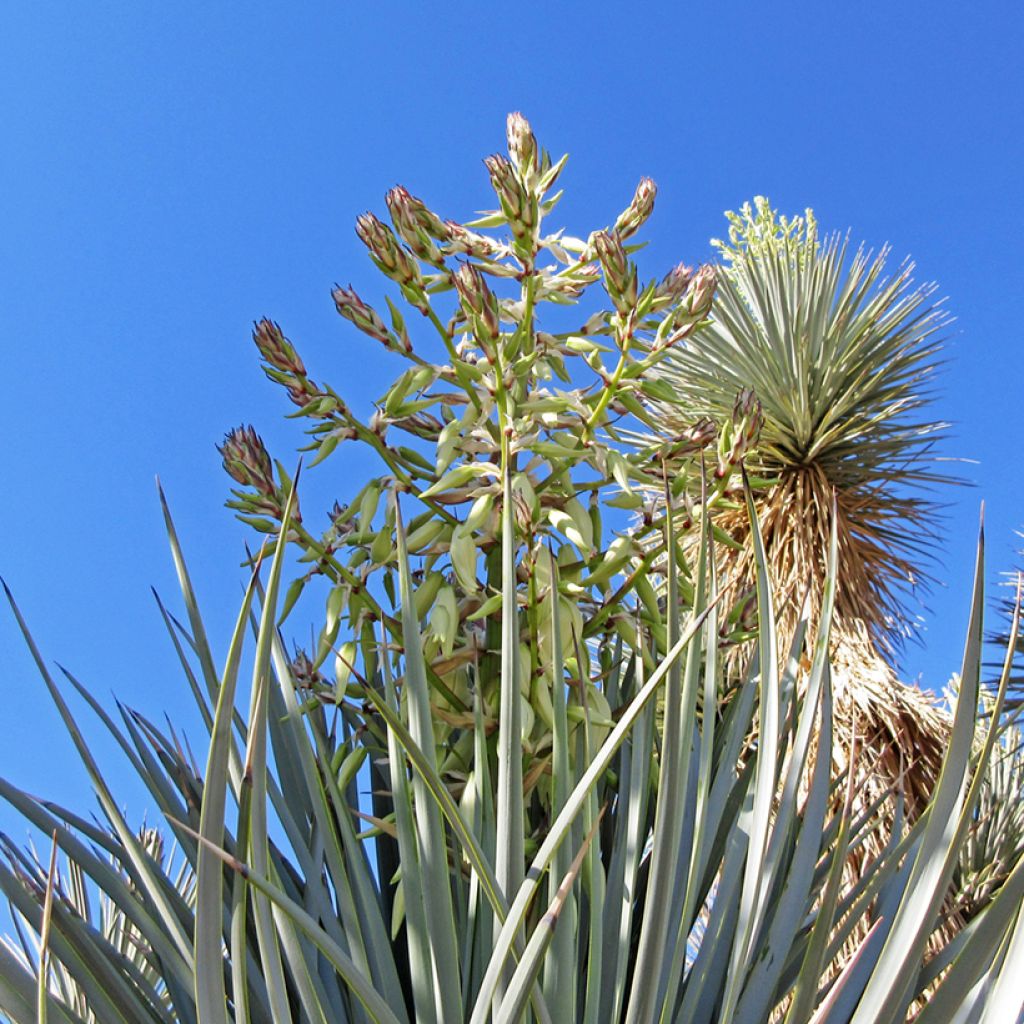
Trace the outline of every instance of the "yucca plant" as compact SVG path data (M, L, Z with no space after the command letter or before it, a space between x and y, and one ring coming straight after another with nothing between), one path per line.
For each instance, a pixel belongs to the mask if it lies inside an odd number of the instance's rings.
M856 773L833 771L837 732L829 632L837 602L839 531L833 530L813 629L809 604L780 643L768 561L749 487L744 492L755 592L756 649L730 702L720 707L722 581L710 510L728 496L697 458L712 433L700 423L663 442L690 454L686 473L667 473L669 447L654 458L619 451L610 414L656 425L640 398L658 395L649 371L704 318L710 273L640 288L622 242L653 198L648 185L611 231L593 237L566 266L587 278L600 263L613 309L596 315L588 332L544 336L531 319L545 282L564 273L538 266L539 188L552 171L521 118L510 120L510 160L489 162L519 270L507 276L479 254L480 267L428 282L407 261L473 229L439 226L405 194L392 198L403 243L370 218L361 223L373 256L431 323L452 361L415 367L370 424L360 424L336 394L310 380L293 346L267 321L256 332L269 368L313 421L319 452L350 436L374 446L389 469L317 539L297 516L296 483L272 463L253 430L234 431L222 449L242 514L271 535L260 551L220 670L165 506L187 624L161 609L209 738L204 766L195 765L175 734L122 707L119 724L72 676L67 679L111 732L151 795L189 868L181 875L129 823L17 609L18 620L100 800L100 824L0 781L0 791L53 845L51 861L6 843L0 881L20 928L0 952L0 1007L12 1021L192 1022L483 1021L898 1021L927 999L932 1021L1012 1019L1020 1003L1024 864L1019 857L985 894L968 929L944 944L940 915L976 812L996 731L976 735L981 629L981 549L959 700L944 765L928 808L909 823L899 786L855 808ZM331 582L320 649L303 658L287 653L282 630L302 586L321 575ZM652 480L665 490L661 513L652 507L639 535L592 543L573 500L588 494L590 528L612 502L635 508ZM543 371L582 349L604 387L543 391ZM409 355L400 317L389 328L348 290L338 304L362 328ZM387 441L391 417L424 432L434 461ZM850 855L883 829L886 837L852 887L840 885ZM82 908L96 898L131 932L126 946ZM426 296L461 277L451 329ZM481 274L518 281L525 298L496 300ZM282 582L295 544L311 568L295 585ZM677 535L676 505L694 508L690 544ZM241 684L247 632L254 637L248 693ZM752 419L743 408L723 429L744 435ZM612 367L604 368L593 335L610 340ZM548 235L541 249L574 246ZM999 721L1006 673L990 720ZM436 464L449 441L454 461Z
M954 481L936 458L934 447L947 425L929 416L930 391L939 361L939 334L949 321L931 286L914 285L911 262L887 272L887 252L849 251L848 240L837 235L821 238L813 212L794 218L780 217L763 196L729 217L729 239L716 242L722 263L713 321L678 348L653 372L672 395L655 406L670 428L700 413L722 421L732 407L738 387L750 387L764 415L757 443L747 456L748 470L762 481L756 501L783 622L791 633L802 600L809 595L814 622L823 592L825 539L834 524L839 537L839 592L832 635L837 695L844 719L854 718L871 755L868 784L875 796L901 777L912 817L925 807L935 784L951 721L931 697L897 680L892 661L914 620L905 603L928 580L938 507L934 487ZM734 608L753 581L752 558L743 511L718 513L714 522L738 542L723 553L723 570L732 578ZM718 475L734 475L727 432L719 444Z

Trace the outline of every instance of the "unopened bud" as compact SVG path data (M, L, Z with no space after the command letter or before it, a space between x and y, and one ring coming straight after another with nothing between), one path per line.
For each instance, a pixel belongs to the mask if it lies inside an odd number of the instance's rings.
M655 292L656 298L666 298L673 300L680 298L685 292L693 276L693 268L685 264L680 263L669 271L658 285Z
M387 193L386 202L398 235L402 238L418 258L436 265L442 264L442 254L431 238L444 239L448 234L442 221L428 209L421 200L413 196L403 186L397 186Z
M570 299L577 299L583 294L584 290L600 278L600 269L592 263L576 263L571 266L561 273L548 278L544 285L544 294L558 293Z
M272 496L276 494L270 457L261 439L251 425L246 427L240 426L226 434L222 445L216 447L222 457L224 468L235 481L247 487L253 487L262 494Z
M637 299L637 274L635 266L631 265L616 232L597 231L591 237L591 242L605 275L605 286L619 313L627 313L635 307Z
M638 185L630 206L622 213L614 225L614 230L622 241L634 235L650 216L653 211L657 187L651 178L643 177Z
M674 344L689 336L710 313L716 287L716 272L714 266L709 264L703 266L688 280L685 293L680 303L667 314L659 329L654 348L661 349ZM677 288L686 268L679 266L669 276L676 275L676 280L668 286ZM669 280L668 276L662 284Z
M289 341L285 337L277 324L267 319L262 319L254 325L253 338L263 358L270 366L284 373L304 378L306 370L302 361Z
M478 331L482 328L488 340L496 338L500 330L500 324L497 299L490 290L482 273L474 265L466 263L451 277L466 313L472 318Z
M714 421L709 418L705 417L686 427L662 448L662 457L669 461L692 456L700 452L717 439L718 431Z
M394 420L393 424L398 428L427 440L436 441L444 425L436 416L424 411L420 411L413 414Z
M736 427L737 439L735 443L741 446L740 456L756 444L763 426L764 420L763 408L753 389L746 387L739 392L734 405L733 420Z
M522 211L522 200L521 189L512 166L504 157L498 154L494 154L484 159L485 165L489 173L493 187L498 197L506 216L511 220L518 217Z
M357 218L356 225L356 232L361 241L366 245L374 262L383 273L400 284L409 285L418 283L420 279L419 268L399 244L393 232L373 214L368 212Z
M485 258L497 255L501 250L500 244L495 240L483 235L471 231L462 225L450 220L445 222L447 244L443 247L448 255L464 254L478 258Z
M718 465L715 472L716 477L722 479L740 462L747 452L753 448L759 438L764 419L763 411L761 405L752 389L744 388L738 393L734 406L731 420L724 424L718 440Z
M536 170L538 166L538 149L536 139L528 122L521 113L515 112L508 115L507 122L507 135L509 155L513 163L519 170L524 179L528 179Z
M498 197L502 212L507 221L514 240L513 249L523 258L532 259L536 251L536 240L534 236L540 221L537 197L526 190L524 183L520 180L515 169L507 159L499 155L492 155L484 161L491 178L492 185Z
M714 441L717 436L717 428L713 420L707 417L703 417L684 430L681 436L690 444L699 449Z
M707 316L711 309L717 284L717 275L715 266L711 264L704 264L697 272L689 283L685 297L685 304L690 315L698 319L702 319Z
M389 423L389 420L383 409L376 409L372 415L368 423L369 430L374 433L382 437Z
M316 667L314 663L305 650L298 648L290 666L293 679L298 689L313 689L323 684L324 680L322 675Z
M331 292L338 312L363 332L390 347L395 344L396 339L377 312L363 301L351 287L347 289L338 286Z

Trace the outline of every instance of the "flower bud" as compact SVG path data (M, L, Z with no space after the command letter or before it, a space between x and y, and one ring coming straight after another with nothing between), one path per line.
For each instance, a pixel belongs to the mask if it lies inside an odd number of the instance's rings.
M251 426L236 428L225 435L224 443L216 448L222 456L224 468L235 481L246 487L252 487L261 493L268 496L276 495L271 461L262 440Z
M521 186L517 179L512 165L502 155L495 154L485 158L484 162L490 176L492 185L498 197L504 213L510 222L519 218L523 208L523 199Z
M707 316L711 309L717 284L717 274L715 266L711 264L704 264L697 272L689 282L685 297L685 303L689 314L697 319L702 319Z
M339 286L334 289L332 293L338 312L363 332L390 347L396 347L396 339L393 333L389 330L380 316L374 309L362 301L352 288L345 289Z
M752 388L744 388L738 393L733 410L731 420L724 424L718 440L718 465L715 472L717 478L722 479L741 461L744 456L757 443L764 420L762 407Z
M399 243L393 232L374 215L368 212L357 218L356 231L359 238L367 247L374 262L383 273L400 284L407 285L420 283L419 268Z
M718 431L714 421L707 417L703 417L685 428L666 443L661 450L661 457L666 460L671 461L681 458L693 456L703 450L717 439Z
M591 242L605 275L605 286L619 313L627 313L635 307L637 299L637 274L635 266L631 265L622 246L621 241L615 232L597 231L591 237Z
M694 274L693 268L685 264L680 263L669 271L658 285L655 292L656 298L666 298L674 301L681 297L685 292Z
M466 263L451 278L465 310L471 316L478 331L482 330L488 339L495 339L500 331L500 323L497 299L490 290L482 273L474 265Z
M492 155L484 160L491 178L492 185L498 197L501 210L507 221L513 237L513 249L520 258L532 261L537 249L535 234L540 222L540 216L537 198L520 179L515 168L501 155Z
M284 336L277 324L266 318L254 324L253 339L265 361L274 368L282 372L299 377L306 376L306 370L302 361L291 344Z
M445 221L446 236L447 242L444 247L446 254L450 255L463 254L478 258L486 258L498 255L501 251L501 245L495 240L483 235L473 232L454 221Z
M538 149L536 139L528 122L520 112L509 113L507 120L507 135L509 155L513 163L518 169L525 181L538 169Z
M715 440L717 436L717 428L713 420L707 417L703 417L682 431L681 438L698 450Z
M738 394L734 405L733 416L736 438L735 444L739 447L737 457L742 455L756 444L763 426L764 420L763 408L753 389L745 386Z
M625 240L634 235L650 216L653 211L657 188L652 179L644 176L638 185L631 204L620 216L613 227L621 240Z
M678 306L668 312L659 330L654 349L660 349L672 345L689 336L699 324L710 313L716 287L716 273L714 265L704 265L688 280L685 293ZM678 288L687 268L680 266L671 271L662 284L668 288Z
M397 186L387 193L386 202L396 230L398 234L418 258L439 267L443 261L440 251L431 239L447 237L447 231L442 221L428 209L421 200L413 196L403 186Z
M573 300L578 299L588 287L600 278L600 269L592 263L575 263L561 273L547 278L542 284L542 295L559 294Z
M298 648L290 665L292 677L298 689L313 689L323 685L324 678L310 657L304 649Z

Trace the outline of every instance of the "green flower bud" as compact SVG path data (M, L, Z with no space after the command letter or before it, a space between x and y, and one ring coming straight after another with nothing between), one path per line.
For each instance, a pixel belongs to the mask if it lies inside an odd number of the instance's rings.
M374 262L383 273L400 284L405 285L418 285L422 282L419 268L415 262L401 246L392 231L372 213L368 212L357 218L356 231L359 238L367 247Z
M223 444L216 447L222 457L225 470L237 482L247 487L252 487L265 496L276 496L271 460L262 440L251 425L236 428L225 435Z
M477 258L487 258L499 255L503 247L495 240L472 231L454 221L445 221L446 237L446 243L444 249L447 255L465 254Z
M614 230L622 241L634 235L650 216L653 211L657 187L651 178L643 177L638 185L631 204L619 217L614 226Z
M669 271L658 285L655 291L656 298L674 300L678 299L685 293L694 273L693 268L685 264L680 263Z
M637 274L636 267L630 263L621 243L619 236L614 232L598 231L591 236L591 242L605 276L605 287L617 310L621 313L627 313L635 307L637 299Z
M386 202L397 233L417 257L436 266L440 266L444 263L442 254L431 238L443 239L447 237L447 231L442 221L428 209L422 201L411 195L403 186L397 186L387 193Z
M301 377L305 376L306 370L302 361L289 341L285 337L277 324L267 319L263 319L254 324L253 339L265 361L272 367L284 373Z
M538 158L539 154L536 139L528 122L520 112L509 113L507 120L507 135L509 155L513 163L518 169L524 180L528 180L537 170L539 162Z
M378 313L361 299L351 286L347 289L338 286L333 290L332 295L339 313L363 332L390 347L399 348L398 340L388 328Z
M496 339L500 331L499 309L497 299L490 290L483 275L476 266L465 262L453 276L452 280L466 313L472 320L479 333L483 333L486 341Z

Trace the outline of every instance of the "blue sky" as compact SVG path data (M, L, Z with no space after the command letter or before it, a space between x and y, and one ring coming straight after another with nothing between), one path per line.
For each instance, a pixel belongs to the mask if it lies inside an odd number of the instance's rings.
M383 213L383 192L401 182L444 215L459 219L490 203L482 157L503 147L505 114L521 109L549 150L572 153L559 220L574 234L611 222L644 174L660 185L644 261L653 270L711 257L708 239L723 232L722 212L762 193L785 213L813 206L823 226L916 259L920 279L937 281L955 317L934 415L956 423L944 454L977 460L962 471L977 487L952 490L935 572L946 584L926 597L923 643L907 648L902 673L940 687L960 659L980 501L987 501L989 578L1014 564L1024 515L1020 446L1022 262L1016 249L1024 225L1022 19L1017 4L878 4L472 4L186 4L35 2L8 6L0 22L0 309L5 334L0 565L43 649L104 697L112 693L150 715L189 722L188 697L148 589L154 585L175 608L176 587L152 480L163 479L218 650L223 651L241 592L244 530L222 506L228 486L213 444L239 422L253 422L276 454L291 460L301 436L283 396L262 377L249 336L251 320L267 314L280 322L312 369L358 403L380 392L397 369L335 314L328 289L349 283L379 302L380 283L351 227L364 209ZM0 776L82 808L89 791L8 614L0 610L3 659ZM364 466L335 456L311 482L307 509L350 493ZM0 828L24 835L6 808L0 808ZM126 803L138 796L118 780Z

